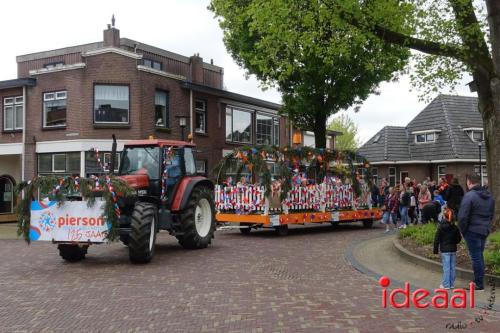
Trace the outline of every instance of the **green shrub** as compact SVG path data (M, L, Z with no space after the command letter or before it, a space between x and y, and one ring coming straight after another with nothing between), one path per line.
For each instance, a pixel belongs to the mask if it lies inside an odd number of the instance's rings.
M500 276L500 251L498 250L486 250L484 253L484 258L486 266L490 267L492 270L494 274L499 274Z
M500 231L489 235L488 239L487 237L488 244L488 248L499 250L500 250Z
M433 223L426 224L414 226L411 226L405 229L401 229L399 235L400 238L410 238L414 240L417 245L428 245L433 244L435 234L437 225Z

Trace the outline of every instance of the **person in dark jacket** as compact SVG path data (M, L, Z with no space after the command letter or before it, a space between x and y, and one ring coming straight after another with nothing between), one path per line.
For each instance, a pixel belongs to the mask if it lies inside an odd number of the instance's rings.
M446 289L455 288L454 284L456 275L456 257L457 245L461 240L461 236L458 228L454 223L453 215L451 209L448 209L451 214L442 214L445 216L439 225L436 231L434 241L434 254L438 254L438 249L441 253L443 269L443 275L440 287Z
M373 207L377 207L379 206L380 198L380 190L376 183L374 182L372 186L371 193L371 198Z
M462 187L460 185L457 178L453 178L453 179L446 193L444 198L447 203L448 207L453 210L455 216L457 216L461 201L462 201L464 195L464 191Z
M491 230L492 222L494 215L495 203L490 193L479 185L480 177L474 174L467 177L467 185L468 191L464 196L460 206L458 217L460 230L466 242L469 253L472 263L474 274L474 281L476 290L484 290L484 258L483 254L487 237Z
M441 205L439 202L435 201L428 202L430 203L425 204L421 210L421 219L423 224L425 224L432 221L432 222L437 223L439 214L441 211Z

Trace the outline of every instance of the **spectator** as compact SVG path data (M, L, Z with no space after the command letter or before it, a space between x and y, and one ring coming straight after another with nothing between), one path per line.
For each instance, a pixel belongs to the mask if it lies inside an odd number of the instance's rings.
M421 219L423 224L425 224L432 221L433 222L438 222L438 218L441 211L441 206L439 202L435 201L431 201L424 205L422 209L421 210Z
M417 200L414 192L414 188L412 187L409 188L410 198L410 206L408 212L408 216L412 224L416 224L417 221L418 223L418 219L416 219L416 212L417 214L416 207L417 206L416 204Z
M409 182L409 178L405 178L405 184L401 186L401 191L399 197L399 210L401 218L401 223L400 228L406 228L408 224L408 212L410 205L411 197L408 189L406 186L406 179L408 179L408 184Z
M436 190L434 192L434 197L433 201L437 202L442 206L444 206L446 203L443 197L440 193L440 191Z
M453 213L455 217L458 215L458 211L462 200L464 195L464 191L463 189L460 185L457 178L453 178L444 198L446 200L447 204L448 207L453 210Z
M385 203L387 196L388 198L389 192L389 187L386 179L384 178L382 178L380 188L380 199L379 197L380 206L383 206Z
M386 229L385 231L386 233L390 231L390 227L391 221L395 228L396 227L397 221L397 214L396 214L398 207L399 200L398 199L397 193L393 187L389 188L389 194L386 198L385 204L384 206L383 223L386 224Z
M460 206L458 217L460 230L466 242L469 253L472 263L474 274L474 281L476 290L484 290L484 258L483 254L487 237L491 230L491 226L494 215L494 208L495 204L493 198L489 192L480 186L480 177L474 174L468 176L467 183L468 191L464 196Z
M431 180L432 181L428 182L428 189L431 196L431 200L433 200L434 191L436 190L436 186L435 181Z
M419 209L422 210L425 205L431 201L431 196L429 192L428 188L426 185L422 185L420 189L420 192L418 198Z
M454 223L453 213L448 214L444 213L445 217L439 225L436 231L434 241L434 254L438 254L438 248L441 253L443 272L442 282L439 288L450 289L455 288L454 284L456 275L455 273L456 269L456 257L457 245L461 240L460 231ZM452 212L451 208L448 212Z
M376 183L375 182L372 184L371 195L371 199L373 207L378 207L380 200L380 190Z

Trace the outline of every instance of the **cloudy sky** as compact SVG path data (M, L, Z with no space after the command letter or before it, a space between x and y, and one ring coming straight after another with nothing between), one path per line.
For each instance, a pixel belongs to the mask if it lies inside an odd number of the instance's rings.
M279 103L281 99L279 93L272 89L263 92L255 78L245 79L244 71L237 66L227 52L222 40L222 32L212 12L206 10L210 0L185 0L149 1L142 2L125 0L117 1L102 1L88 0L84 2L52 0L40 1L10 1L3 3L0 18L0 29L2 33L3 45L0 54L0 80L16 78L16 55L31 53L98 41L102 40L102 31L110 21L111 13L115 13L117 29L119 27L122 36L188 56L198 53L207 61L213 59L215 64L225 68L225 85L228 90ZM358 125L360 140L363 142L367 140L385 125L406 125L426 104L418 101L418 91L410 92L411 87L407 77L403 77L396 83L381 83L380 94L369 98L363 105L358 113L346 111ZM465 87L459 87L458 93L467 94Z

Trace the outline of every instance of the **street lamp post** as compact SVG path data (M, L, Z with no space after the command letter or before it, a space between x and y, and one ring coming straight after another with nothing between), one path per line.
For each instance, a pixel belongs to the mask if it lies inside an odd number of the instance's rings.
M181 141L184 141L184 130L187 125L187 121L188 117L184 116L177 116L177 117L179 120L179 126L181 129Z
M482 164L482 149L481 151L482 145L482 141L481 139L478 143L479 159L479 170L481 186L483 186L483 181Z

